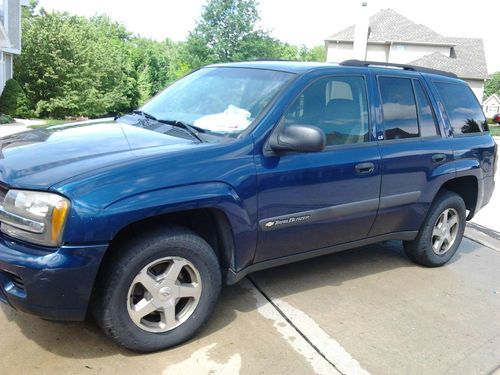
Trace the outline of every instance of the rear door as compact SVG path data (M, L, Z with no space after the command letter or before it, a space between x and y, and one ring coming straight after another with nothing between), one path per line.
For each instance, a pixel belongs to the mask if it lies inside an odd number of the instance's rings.
M382 163L381 197L378 215L369 236L376 236L396 232L413 231L418 230L437 191L446 178L446 174L454 173L451 163L453 158L450 141L444 134L443 122L439 121L434 110L435 102L420 74L407 72L403 74L396 72L390 75L376 75L379 89L379 101L378 106L382 115L378 124L378 134Z
M380 156L376 141L372 135L372 127L368 113L369 104L366 75L335 75L312 80L286 110L276 132L291 124L303 124L319 126L326 134L328 146L321 152L311 153L290 152L277 155L263 153L257 160L259 235L256 262L290 255L365 238L374 222L379 202L380 184Z

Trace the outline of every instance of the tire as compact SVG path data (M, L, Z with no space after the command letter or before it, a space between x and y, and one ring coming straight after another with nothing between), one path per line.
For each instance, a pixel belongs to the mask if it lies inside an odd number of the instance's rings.
M221 287L221 270L216 254L209 244L197 235L187 229L170 227L153 230L127 241L123 249L117 249L105 263L95 289L92 311L98 324L108 337L120 345L136 352L152 352L168 348L182 343L194 336L211 315L219 296ZM155 310L142 317L141 315L151 310ZM181 294L190 296L183 298Z
M403 244L406 255L415 263L428 267L438 267L447 263L455 254L462 240L466 222L466 208L463 199L455 193L448 191L441 191L435 199L425 220L415 240L411 241L404 241ZM453 225L454 221L452 217L456 217L457 223ZM444 220L447 220L447 224L443 226ZM449 227L448 236L445 234ZM445 240L440 244L441 238Z

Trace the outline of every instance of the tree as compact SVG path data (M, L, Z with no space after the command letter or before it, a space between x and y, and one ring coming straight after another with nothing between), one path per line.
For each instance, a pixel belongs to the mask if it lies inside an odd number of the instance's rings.
M325 46L321 45L314 47L310 49L304 46L301 47L300 52L300 60L303 61L326 62L326 50Z
M493 74L492 77L485 82L484 95L484 99L488 98L490 96L495 93L499 95L500 95L500 71Z
M235 61L236 55L242 55L244 42L249 37L253 37L256 30L256 24L259 19L259 14L257 8L257 4L255 0L211 0L203 7L201 17L192 33L188 37L194 52L204 60L209 62L220 61L224 62L231 61Z

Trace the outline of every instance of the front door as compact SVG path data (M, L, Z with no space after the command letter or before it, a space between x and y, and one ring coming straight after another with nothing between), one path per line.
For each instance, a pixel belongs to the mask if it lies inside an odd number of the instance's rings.
M380 183L380 154L376 142L372 139L368 108L366 77L357 75L353 76L329 76L314 81L299 95L285 113L276 131L292 124L303 124L319 126L327 135L327 146L322 152L310 153L289 152L277 155L261 155L257 161L259 236L255 262L272 259L366 238L375 219L379 203Z

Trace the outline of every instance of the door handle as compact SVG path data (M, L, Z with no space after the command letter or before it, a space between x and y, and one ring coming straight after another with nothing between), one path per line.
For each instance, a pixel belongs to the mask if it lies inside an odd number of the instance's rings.
M374 163L368 162L364 163L361 163L356 165L355 168L356 172L365 174L366 173L370 173L374 171L375 167Z
M434 163L441 163L445 161L446 159L446 155L441 153L440 154L436 154L432 156L432 159Z

